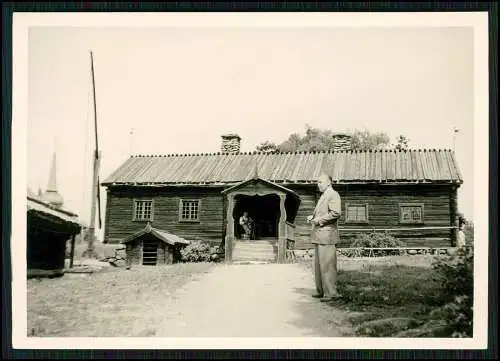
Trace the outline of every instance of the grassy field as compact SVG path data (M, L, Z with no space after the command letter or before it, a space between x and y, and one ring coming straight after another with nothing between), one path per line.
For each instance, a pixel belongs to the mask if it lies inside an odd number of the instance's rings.
M360 258L352 258L338 257L338 284L339 292L344 296L343 300L334 302L330 305L350 313L349 319L356 331L356 336L389 337L405 337L405 331L409 337L420 333L425 334L428 330L420 327L434 326L442 328L442 324L431 318L432 310L441 305L439 290L441 286L432 267L433 256L392 256L388 257ZM308 268L312 268L312 263L308 262L303 265Z
M129 271L122 268L106 267L92 274L77 274L67 273L63 278L47 279L31 279L27 281L28 313L28 334L32 336L63 336L67 337L84 335L92 337L133 336L140 337L155 335L154 320L162 311L165 299L171 297L175 290L216 266L212 263L186 263L159 267L134 266ZM330 305L349 314L349 321L355 329L357 336L394 336L406 329L415 329L428 322L431 310L440 304L439 293L440 285L431 267L433 256L392 256L388 257L362 258L339 257L339 290L345 298ZM100 258L113 255L115 246L96 244L96 250ZM78 244L75 250L75 265L89 262L80 258L85 248L85 244ZM312 261L307 261L300 264L312 271Z
M159 314L166 298L170 297L174 291L204 272L209 272L215 264L201 263L194 263L157 267L136 266L129 270L119 268L107 267L98 272L90 274L67 274L60 278L35 280L28 280L27 286L28 326L28 336L46 336L66 337L86 335L92 337L133 336L140 337L153 335L155 331L149 326Z

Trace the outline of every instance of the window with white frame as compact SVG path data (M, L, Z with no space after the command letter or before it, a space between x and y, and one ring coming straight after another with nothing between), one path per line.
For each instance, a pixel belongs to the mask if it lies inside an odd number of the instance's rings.
M148 221L152 220L153 216L153 201L151 200L135 200L134 203L134 215L133 219L137 221Z
M346 223L368 223L368 205L366 204L351 204L347 203L346 206L346 215L345 219Z
M189 200L181 199L180 204L179 220L182 221L193 222L199 221L199 207L200 201L198 200Z
M403 204L400 204L400 223L412 224L416 224L423 223L423 204L414 204L407 203Z

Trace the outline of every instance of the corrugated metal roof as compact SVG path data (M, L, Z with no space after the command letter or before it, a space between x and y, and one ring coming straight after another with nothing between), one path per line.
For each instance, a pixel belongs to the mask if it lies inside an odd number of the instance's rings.
M260 177L275 183L289 184L314 182L323 171L330 174L336 183L362 182L451 182L462 183L462 178L453 151L446 149L413 149L405 151L385 150L363 151L300 152L290 153L268 153L258 152L231 154L223 153L148 155L139 155L130 157L104 181L102 185L170 185L214 185L234 184L252 178L257 165Z

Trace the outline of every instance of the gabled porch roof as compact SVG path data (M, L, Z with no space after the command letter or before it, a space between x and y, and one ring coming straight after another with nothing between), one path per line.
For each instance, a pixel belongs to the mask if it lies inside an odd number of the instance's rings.
M120 242L123 244L131 242L136 239L146 234L150 234L161 241L165 243L170 245L183 244L190 244L190 242L181 237L175 235L167 232L164 230L153 228L149 222L148 222L145 228L131 235Z
M300 197L297 193L292 190L285 187L264 179L256 175L255 177L248 179L228 188L224 189L221 193L226 194L232 193L249 185L261 183L267 187L278 191L282 193L289 194L295 198L300 202Z

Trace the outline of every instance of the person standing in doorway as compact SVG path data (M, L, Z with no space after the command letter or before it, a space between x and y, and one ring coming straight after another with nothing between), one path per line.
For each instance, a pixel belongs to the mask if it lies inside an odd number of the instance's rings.
M314 269L316 289L316 293L312 296L319 299L324 302L342 297L337 290L337 264L336 245L339 240L339 234L337 224L338 219L341 213L341 200L339 194L332 188L332 180L330 176L326 174L322 174L318 179L318 188L322 194L314 210L313 214L307 217L307 222L312 224L312 231L311 240L315 247L314 258Z
M251 239L253 227L253 219L248 216L248 212L244 212L242 216L240 217L239 222L239 223L242 227L244 231L243 238L246 239Z

